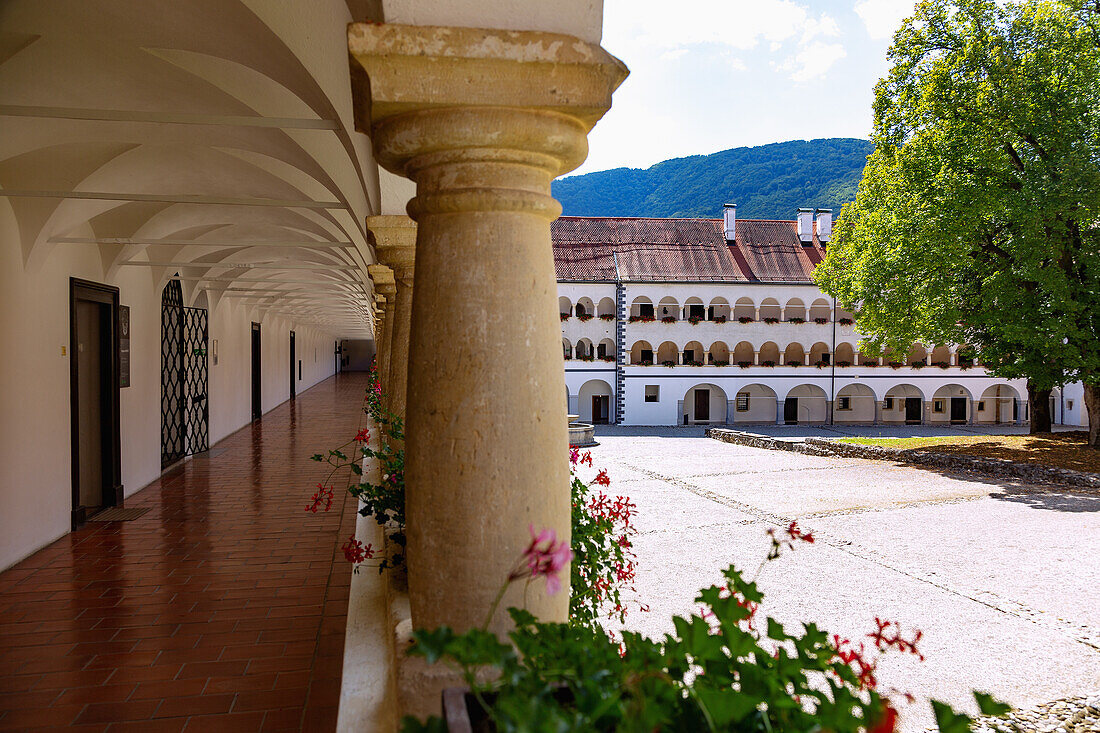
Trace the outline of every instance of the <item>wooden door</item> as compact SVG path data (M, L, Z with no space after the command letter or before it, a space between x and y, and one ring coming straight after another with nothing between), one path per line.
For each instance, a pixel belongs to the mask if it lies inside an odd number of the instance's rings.
M960 397L951 397L950 416L951 422L956 423L965 423L967 419L967 415L966 398Z
M798 398L786 398L784 404L784 424L798 424Z
M908 423L914 423L918 424L922 422L922 410L923 404L921 398L918 397L914 398L905 398L905 421Z
M694 418L696 422L710 421L710 394L709 389L700 389L696 388L694 395Z
M253 322L251 326L251 416L253 420L260 418L262 414L262 399L261 358L261 328L259 323Z

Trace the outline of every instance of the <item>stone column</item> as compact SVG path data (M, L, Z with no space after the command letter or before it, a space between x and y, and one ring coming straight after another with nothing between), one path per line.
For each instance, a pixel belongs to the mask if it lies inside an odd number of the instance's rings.
M781 399L776 399L776 425L785 425L784 412L784 408L785 400Z
M753 365L758 366L760 365L760 351L753 351Z
M374 311L375 317L375 370L380 382L384 363L385 363L385 346L384 342L385 326L385 297L376 291Z
M873 425L880 425L882 422L882 400L877 398L877 395L874 400L874 410Z
M587 133L610 106L612 92L626 76L625 66L598 47L571 36L543 32L409 26L394 24L352 24L348 27L358 128L370 135L376 159L382 167L413 180L418 190L407 211L417 223L416 271L407 395L406 464L409 590L413 626L430 628L445 624L460 632L482 624L497 592L531 540L527 527L554 529L565 542L571 537L566 417L560 400L565 387L559 354L560 324L549 224L562 210L550 194L550 180L578 166L587 155ZM541 580L524 593L523 582L511 586L500 607L525 606L540 619L566 620L569 593L546 594ZM489 628L503 634L511 625L506 613L497 612ZM516 369L515 354L527 356L523 369Z
M396 288L391 347L392 351L389 367L388 382L390 386L390 410L403 419L406 415L407 380L409 357L409 341L411 326L414 280L414 261L416 234L416 223L407 216L369 216L365 223L374 236L376 254L383 263L392 269Z
M382 338L383 348L383 358L379 365L378 372L384 395L383 405L389 410L392 393L392 386L390 378L393 361L392 337L395 318L396 297L396 287L392 270L384 265L370 265L367 270L375 284L375 291L384 297L384 317Z

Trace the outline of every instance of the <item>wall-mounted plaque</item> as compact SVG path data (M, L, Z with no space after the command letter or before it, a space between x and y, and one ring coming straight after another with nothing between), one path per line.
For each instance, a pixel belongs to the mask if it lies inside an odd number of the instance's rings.
M118 312L119 326L119 384L122 389L130 386L130 307L121 305Z

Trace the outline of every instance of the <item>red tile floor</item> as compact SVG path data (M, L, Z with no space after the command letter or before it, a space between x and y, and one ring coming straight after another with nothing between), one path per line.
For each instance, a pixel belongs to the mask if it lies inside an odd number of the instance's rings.
M365 375L346 374L325 381L171 471L125 501L125 507L151 507L143 517L129 522L89 523L0 574L0 730L72 729L92 731L204 731L331 730L335 729L351 569L339 547L354 530L355 504L346 494L337 496L328 514L304 512L322 468L307 457L350 439L359 426Z

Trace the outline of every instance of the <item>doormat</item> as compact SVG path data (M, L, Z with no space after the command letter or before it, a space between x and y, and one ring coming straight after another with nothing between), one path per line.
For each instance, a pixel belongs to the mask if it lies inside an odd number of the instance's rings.
M87 521L92 522L131 521L140 517L149 511L149 507L135 508L123 508L115 507L109 509L103 510L88 518Z

